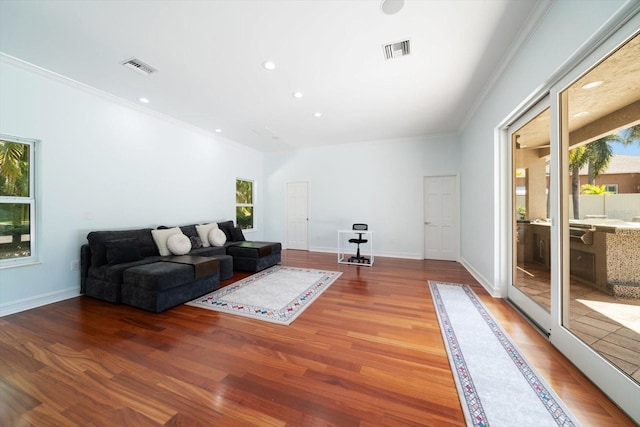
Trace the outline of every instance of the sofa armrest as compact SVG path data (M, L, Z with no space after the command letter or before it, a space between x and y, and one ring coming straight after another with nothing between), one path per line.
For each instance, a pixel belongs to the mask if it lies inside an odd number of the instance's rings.
M91 250L88 244L81 245L80 258L80 293L84 295L86 288L86 280L88 275L88 271L91 265L91 259L92 255Z

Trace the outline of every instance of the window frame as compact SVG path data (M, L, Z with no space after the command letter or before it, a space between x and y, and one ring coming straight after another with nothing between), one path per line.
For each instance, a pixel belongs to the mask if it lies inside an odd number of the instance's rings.
M0 140L10 142L24 144L29 146L29 194L27 197L21 196L4 196L0 195L0 205L21 203L29 205L29 225L30 255L16 258L0 259L0 269L37 263L38 259L37 254L38 242L37 225L39 217L37 211L37 202L36 171L37 167L36 160L37 140L13 136L4 134L0 134Z
M255 203L256 185L256 181L251 179L243 178L236 178L235 183L237 189L239 182L247 182L251 183L251 203L238 203L236 195L235 210L235 218L236 226L240 227L244 231L256 231L256 210ZM252 228L242 228L238 221L237 209L241 207L247 207L251 208L252 212Z

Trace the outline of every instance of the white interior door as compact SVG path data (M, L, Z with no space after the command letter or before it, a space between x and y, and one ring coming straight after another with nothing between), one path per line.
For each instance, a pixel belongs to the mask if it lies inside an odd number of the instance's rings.
M286 184L286 241L287 249L308 250L308 182L292 182Z
M444 176L424 177L424 256L426 259L457 261L459 257L459 199L458 180L456 175Z

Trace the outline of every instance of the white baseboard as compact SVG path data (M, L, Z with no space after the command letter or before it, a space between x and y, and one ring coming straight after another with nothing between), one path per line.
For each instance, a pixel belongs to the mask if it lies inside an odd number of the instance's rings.
M80 295L78 287L67 288L67 289L46 294L39 295L0 305L0 317L39 307L49 304L76 297Z
M419 260L423 259L421 254L410 253L392 252L374 252L374 257L384 257L406 259L414 259ZM310 247L307 251L311 252L332 253L337 255L337 249L334 247Z
M491 282L484 277L469 263L465 259L461 257L459 261L469 272L487 291L492 297L501 298L501 290L494 288L491 284ZM412 259L421 260L423 259L421 254L405 253L374 253L374 256L407 259ZM336 247L311 247L307 250L311 252L332 253L337 255Z
M492 297L497 298L501 298L501 294L500 289L495 289L491 284L491 282L484 277L470 264L463 258L461 258L460 262L470 273L487 291Z

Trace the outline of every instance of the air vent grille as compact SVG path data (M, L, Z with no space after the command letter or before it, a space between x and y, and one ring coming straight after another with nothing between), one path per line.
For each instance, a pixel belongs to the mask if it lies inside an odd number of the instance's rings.
M125 66L125 67L144 75L148 75L158 71L157 69L136 58L132 58L121 63Z
M410 40L405 40L400 42L390 43L383 46L384 50L385 59L388 60L411 54L410 53Z

